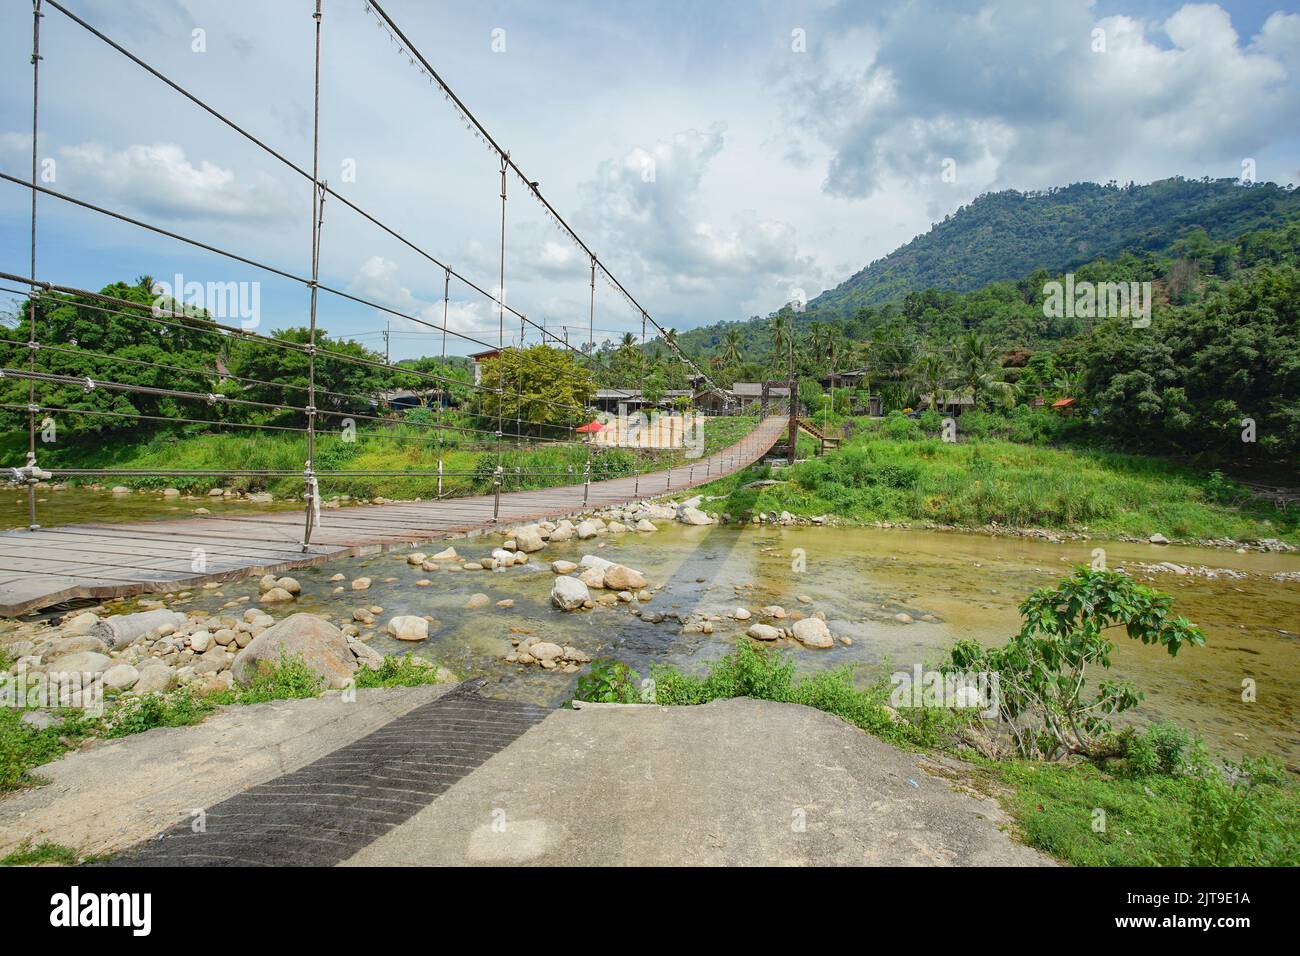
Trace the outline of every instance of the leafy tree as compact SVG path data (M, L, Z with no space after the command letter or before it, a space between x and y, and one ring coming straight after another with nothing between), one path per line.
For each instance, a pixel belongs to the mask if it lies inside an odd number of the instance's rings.
M88 296L42 293L35 308L37 341L46 346L34 354L36 371L76 380L69 383L37 381L34 398L41 407L70 409L74 414L56 415L62 427L72 431L101 432L139 426L130 416L151 416L164 419L215 417L205 398L209 393L230 394L238 391L234 382L223 382L216 368L228 341L205 313L195 312L181 323L165 324L151 317L150 308L155 298L148 286L118 282L101 289L104 296L139 304L140 308L112 305ZM29 299L21 305L15 327L0 339L0 363L7 368L27 370L32 354L27 345L34 305ZM27 406L29 380L8 376L0 385L0 403ZM117 388L113 385L196 393L201 398L193 399ZM7 428L22 427L27 413L5 408L0 413ZM237 414L228 406L217 414Z
M1204 634L1183 617L1171 617L1172 598L1115 571L1097 571L1082 566L1056 586L1036 590L1018 607L1023 621L1020 631L1003 647L987 649L972 639L955 644L943 669L947 672L986 672L998 674L997 706L1023 756L1055 759L1070 753L1092 754L1111 732L1108 718L1134 707L1144 696L1129 684L1089 673L1090 668L1106 672L1115 646L1107 632L1122 627L1131 639L1163 646L1172 657L1185 645L1204 646Z
M247 384L242 391L245 398L284 408L284 416L296 422L305 422L305 414L295 410L306 406L309 377L309 356L303 349L276 346L275 341L301 346L310 343L310 330L304 326L272 331L269 342L256 339L238 340L230 350L230 371L235 375L266 384ZM374 366L383 362L383 356L354 341L331 339L327 332L318 328L316 334L315 382L317 408L336 412L373 413L378 410L378 391L401 384L406 387L421 387L422 380L413 375L404 379L388 370ZM332 414L318 418L318 426L324 428L337 427L339 420Z
M487 358L481 364L481 383L487 390L480 392L481 414L493 429L499 416L509 423L506 430L554 438L556 427L566 427L578 423L595 398L595 387L588 369L576 361L570 351L539 344L526 349L508 348L497 358Z

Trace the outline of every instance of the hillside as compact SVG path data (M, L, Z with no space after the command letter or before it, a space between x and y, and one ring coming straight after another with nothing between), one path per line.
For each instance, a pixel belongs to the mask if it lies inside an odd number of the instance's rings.
M1199 225L1215 242L1230 239L1248 231L1277 226L1300 210L1300 191L1265 183L1242 187L1236 180L1191 180L1173 178L1142 185L1115 186L1080 183L1035 194L1011 190L983 195L916 238L811 301L818 311L848 314L859 306L900 299L909 292L930 289L968 291L994 281L1016 279L1040 269L1056 274L1099 257L1113 257L1122 252L1164 251Z

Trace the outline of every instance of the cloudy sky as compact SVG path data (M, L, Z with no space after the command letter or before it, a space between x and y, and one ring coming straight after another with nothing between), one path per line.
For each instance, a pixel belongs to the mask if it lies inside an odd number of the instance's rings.
M438 3L386 0L385 9L610 268L662 324L679 328L767 313L798 294L816 295L990 189L1036 189L1071 182L1239 175L1251 159L1258 179L1300 184L1300 13L1282 1L1184 5L1159 0L792 3ZM51 7L42 22L40 158L59 190L302 276L309 274L309 187L298 177ZM382 221L491 291L497 284L500 198L497 162L356 0L323 0L321 178ZM311 159L311 0L60 0L63 5L304 167ZM61 284L92 288L142 274L193 281L260 281L262 330L305 323L308 296L301 285L44 197L40 200L37 276ZM345 208L327 204L322 236L322 282L434 323L442 320L443 273ZM505 298L547 328L569 326L580 343L587 321L587 262L510 179ZM27 0L7 0L0 9L0 170L26 179L30 161L30 10ZM27 273L28 192L0 181L0 272ZM323 326L377 346L389 316L326 294L320 305ZM453 329L495 344L498 332L493 304L453 281L449 313ZM641 327L629 307L598 286L597 339ZM440 340L416 323L394 320L393 358L438 352ZM450 352L474 351L471 342L452 340Z

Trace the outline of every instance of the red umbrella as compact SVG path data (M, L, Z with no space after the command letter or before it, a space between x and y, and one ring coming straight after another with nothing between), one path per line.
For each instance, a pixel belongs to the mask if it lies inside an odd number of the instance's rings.
M598 432L603 430L603 425L598 421L594 420L587 424L577 427L575 431L581 434L589 434Z

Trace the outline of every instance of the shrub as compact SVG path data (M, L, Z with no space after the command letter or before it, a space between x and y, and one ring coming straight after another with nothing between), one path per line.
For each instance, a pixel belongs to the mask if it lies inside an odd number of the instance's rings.
M407 654L399 656L386 655L382 665L378 668L364 666L358 670L355 676L355 687L360 688L384 688L429 685L438 683L437 667L424 659Z
M960 641L952 648L942 669L959 673L981 671L999 674L998 706L1023 756L1056 759L1068 753L1094 754L1112 734L1107 718L1136 706L1143 695L1129 684L1095 676L1095 671L1108 669L1114 646L1104 632L1122 626L1130 637L1146 644L1161 644L1173 657L1184 644L1205 645L1202 632L1183 617L1170 618L1172 598L1117 572L1079 568L1055 587L1036 590L1018 607L1024 622L1019 632L1003 647L988 649L973 641ZM1175 759L1177 748L1176 736L1161 730L1150 741L1158 763ZM1084 675L1092 668L1094 696L1086 696Z
M220 703L254 704L273 700L310 698L319 696L324 686L324 680L307 666L306 662L299 656L282 654L279 662L258 673L247 687L213 695L209 700Z
M1162 774L1171 776L1182 773L1187 768L1189 751L1192 745L1191 735L1175 723L1157 721L1150 725L1144 733L1130 736L1126 742L1126 755L1129 770L1136 775Z
M209 700L197 697L187 689L182 689L167 695L150 694L122 699L105 719L101 735L106 738L118 738L140 733L159 727L187 726L197 723L214 710L214 704Z
M599 659L592 663L589 672L579 679L574 698L580 701L629 704L641 702L640 675L628 665L611 659Z
M907 417L901 412L895 411L889 413L881 423L880 430L883 435L891 439L900 440L918 439L924 436L919 422Z

